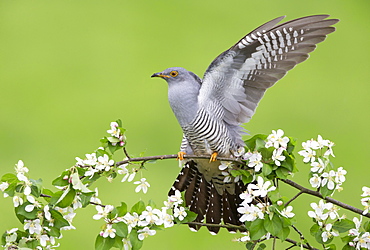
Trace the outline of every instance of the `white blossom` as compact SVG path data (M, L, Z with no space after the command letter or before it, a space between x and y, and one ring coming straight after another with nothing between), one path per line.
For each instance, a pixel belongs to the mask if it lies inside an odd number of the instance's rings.
M140 226L146 226L150 224L154 224L159 225L163 224L163 221L159 218L161 218L161 211L158 209L153 209L152 207L148 206L147 206L145 211L143 211L139 218L141 220L139 223Z
M13 201L14 207L17 207L23 204L23 199L19 196L15 195L13 198Z
M258 176L257 181L257 185L255 184L249 184L248 187L248 191L255 196L265 197L266 196L268 192L273 191L277 188L275 186L271 186L270 188L271 182L269 181L264 182L264 179L260 176Z
M140 192L142 189L143 193L147 193L148 187L150 187L150 185L146 180L146 178L141 178L141 180L139 181L134 182L134 184L138 185L135 190L136 193Z
M239 193L239 197L244 201L242 202L251 203L253 201L253 197L254 197L249 191L248 189L246 190L240 194Z
M307 149L299 151L298 154L304 157L303 162L306 163L310 162L314 162L316 158L315 159L316 155L316 151L312 150L311 148L307 148Z
M99 156L95 168L99 170L108 171L109 171L114 164L114 161L109 159L109 156L106 154L103 155L105 156Z
M152 236L156 234L156 231L155 230L151 230L147 227L142 228L144 229L138 230L139 235L138 233L138 238L139 240L143 240L145 238L149 236Z
M19 160L17 164L15 166L15 170L17 174L24 174L29 172L29 169L28 168L24 166L24 164L22 160Z
M281 147L277 149L275 148L272 155L272 160L274 161L275 165L280 166L282 161L284 161L286 157L283 155L282 154L285 149Z
M370 197L366 197L361 199L361 203L364 207L364 210L362 214L365 215L369 212L370 208Z
M24 230L28 230L30 234L40 234L42 229L41 225L40 224L40 219L37 219L33 220L24 220L25 224L24 225Z
M112 128L109 130L107 130L107 133L111 134L114 137L118 138L120 137L120 133L121 133L120 129L118 128L119 126L117 122L111 122L110 127Z
M340 184L344 182L345 182L346 179L345 176L347 172L347 171L342 168L344 167L339 167L337 170L335 178L335 182L337 183L341 183Z
M264 215L261 209L253 204L250 204L242 203L243 206L236 209L241 214L242 214L241 218L239 220L242 222L249 221L253 221L257 219L257 218L262 219L264 218Z
M328 162L326 160L325 164L322 160L323 159L318 158L318 159L317 163L316 161L311 163L312 169L311 167L311 172L315 172L322 173L323 171L326 167Z
M128 250L132 249L132 246L130 240L127 238L123 238L122 240L124 248L124 250Z
M292 212L293 208L292 206L289 206L285 208L281 211L281 215L287 218L291 218L295 216L296 215Z
M93 216L93 219L98 220L102 218L106 218L110 212L114 209L114 206L110 205L106 205L104 208L101 206L96 206L96 210L99 212Z
M365 197L366 196L370 196L370 188L365 186L362 187L363 194L361 196Z
M323 242L329 241L327 240L331 238L334 236L339 236L338 232L337 232L334 230L332 230L332 224L328 223L325 227L325 231L322 234Z
M334 170L330 170L328 174L328 172L324 172L321 177L322 177L322 181L321 185L323 186L327 185L327 187L329 190L333 190L335 188L336 184L335 182L336 174Z
M107 224L107 226L105 230L100 233L101 236L105 238L110 237L110 238L114 238L115 237L116 229L112 228L112 224Z
M174 224L174 217L166 212L166 209L162 209L161 218L161 219L163 222L164 228L172 227Z
M272 147L272 146L277 149L280 147L287 148L287 145L289 141L289 138L285 136L286 137L283 137L284 133L284 131L280 129L276 130L278 131L272 130L272 134L271 134L267 137L267 141L265 145L266 148Z
M313 178L312 176L309 181L312 187L316 188L320 187L321 183L321 179L318 174L313 174Z
M140 221L139 216L136 212L131 213L133 214L128 213L127 212L125 216L123 216L124 221L128 226L130 232L131 230L131 229L137 226Z
M30 212L34 210L34 208L38 208L42 206L41 205L33 196L26 196L27 200L32 204L30 204L25 207L25 211Z
M0 189L3 193L9 186L9 183L7 182L2 182L0 185Z
M173 211L174 211L174 217L179 219L180 221L184 220L184 219L187 215L186 211L185 211L184 207L175 207Z
M182 204L183 202L182 198L181 193L179 190L175 190L175 194L168 197L168 201L172 206L176 206Z
M319 204L313 203L311 203L311 207L315 210L313 211L309 211L308 213L309 217L313 218L317 221L320 222L326 220L329 216L329 214L333 212L335 213L333 210L333 204L328 202L329 203L325 203L322 199L321 201L320 199ZM326 210L331 210L329 211L324 211ZM331 215L330 215L331 217L333 216ZM321 224L323 223L318 223Z
M44 211L44 215L45 219L50 221L51 219L51 214L49 210L50 210L49 205L45 205L43 209Z
M262 169L263 163L261 162L262 158L262 156L259 152L255 152L257 153L254 153L250 156L249 160L248 167L253 168L254 168L256 172L260 171L261 167Z

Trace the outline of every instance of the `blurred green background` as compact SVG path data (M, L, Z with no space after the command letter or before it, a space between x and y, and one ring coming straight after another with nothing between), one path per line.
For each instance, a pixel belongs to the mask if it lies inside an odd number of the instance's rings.
M370 2L366 0L348 1L235 1L194 0L186 1L140 1L114 0L106 1L88 0L70 1L0 0L0 175L13 171L14 164L21 158L30 169L30 178L43 178L45 187L52 188L51 181L65 169L73 165L76 156L82 157L96 149L110 122L120 118L127 130L128 152L136 156L145 151L145 156L177 153L181 138L181 130L167 102L167 87L165 81L149 79L151 74L172 66L182 66L202 76L205 69L215 57L257 26L278 16L287 15L287 20L313 14L329 14L342 20L336 25L337 30L311 54L311 58L293 70L266 94L252 120L246 127L252 135L259 133L270 133L272 129L282 128L289 135L298 139L298 151L302 142L320 134L336 143L334 163L348 170L344 191L336 194L334 198L358 207L362 185L370 186L368 161L369 117L369 55L369 18ZM94 186L99 186L99 195L104 204L118 205L120 201L126 201L131 206L141 198L145 201L152 199L160 206L179 171L175 159L149 164L143 174L151 185L147 195L133 194L134 186L116 179L112 184L102 179ZM143 249L244 249L243 244L231 242L234 236L224 231L213 237L204 229L197 233L190 232L186 226L175 226L145 240ZM92 249L103 221L94 221L91 216L96 213L94 206L77 212L74 223L77 230L66 231L58 249ZM310 240L309 228L312 224L307 215L310 203L318 199L303 195L291 205L300 221L299 228ZM12 198L1 198L0 232L15 227L23 227L14 216ZM301 164L294 180L308 187L307 175L309 167ZM281 185L288 197L297 192ZM278 250L289 245L280 243ZM299 239L293 232L290 238ZM351 219L353 214L346 212Z

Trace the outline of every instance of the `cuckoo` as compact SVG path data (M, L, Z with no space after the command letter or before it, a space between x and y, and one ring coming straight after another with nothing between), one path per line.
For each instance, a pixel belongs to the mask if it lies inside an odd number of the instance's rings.
M168 82L168 99L171 107L183 131L183 137L178 158L183 161L185 154L202 155L209 155L211 159L188 159L188 158L169 193L171 196L177 189L181 192L185 191L185 204L198 215L195 221L210 224L223 224L242 225L237 209L241 201L239 196L246 188L242 181L232 179L226 182L219 167L221 162L216 157L236 158L245 145L242 139L243 131L241 125L248 122L254 114L258 104L267 89L271 87L291 69L308 58L310 52L314 51L317 44L325 40L327 35L335 31L334 25L340 20L335 19L327 19L330 15L315 15L304 17L278 24L284 17L279 17L260 26L245 36L234 45L214 59L207 69L202 79L192 72L180 67L173 67L152 75L152 77L160 77ZM209 231L214 234L218 234L219 226L208 226ZM201 226L195 225L190 225L191 229L198 230Z

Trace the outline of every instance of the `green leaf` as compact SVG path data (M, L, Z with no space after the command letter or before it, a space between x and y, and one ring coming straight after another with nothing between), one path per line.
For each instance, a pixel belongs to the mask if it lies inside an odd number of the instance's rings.
M121 119L117 119L116 122L118 125L118 127L122 127L122 123Z
M153 207L151 208L156 208L156 204L155 203L151 198L148 202L148 206Z
M364 223L363 227L366 232L370 232L370 221L368 221Z
M272 167L269 165L264 163L262 169L262 175L266 177L267 176L272 172Z
M69 184L68 181L68 176L70 175L70 171L68 170L67 170L63 172L60 176L53 180L52 185L57 186L63 187L68 185Z
M90 192L92 193L82 193L78 196L82 199L80 201L81 203L83 208L84 208L90 204L90 202L91 196L92 198L95 193L96 192Z
M95 242L95 249L98 250L107 250L111 249L115 242L115 239L113 239L109 237L105 238L99 235L98 235Z
M356 250L356 248L348 245L349 244L347 244L343 246L342 250Z
M249 250L253 250L256 244L257 243L249 242L246 244L246 248Z
M285 241L285 239L289 236L290 232L290 228L288 227L283 227L281 231L276 235L281 241Z
M283 179L287 179L288 175L289 175L289 171L285 168L281 167L279 167L275 172L278 178Z
M264 243L260 243L258 246L257 250L262 250L266 248L266 245Z
M49 237L50 236L57 237L60 237L61 233L60 232L60 228L54 227L50 227L51 226L47 227L51 230L48 232Z
M21 205L15 208L16 215L17 214L23 216L24 218L32 220L37 218L37 214L40 210L36 208L32 209L34 210L30 212L25 211L25 208L26 206L31 204L31 203L27 201ZM24 221L21 222L24 223Z
M59 191L53 194L52 198L50 199L50 203L51 205L55 204L60 207L63 208L67 207L72 204L76 194L76 192L74 189L70 189L69 186L67 189L63 191Z
M142 247L143 241L141 241L138 239L138 235L137 230L133 229L132 230L130 234L130 241L132 246L132 250L138 250Z
M293 172L295 163L294 157L293 159L292 156L287 154L288 153L284 153L284 154L286 157L284 161L282 162L281 166L287 169L291 172Z
M329 244L331 245L325 245L325 250L336 250L336 246L333 244Z
M261 237L267 233L266 229L264 227L264 220L262 219L255 219L251 224L249 230L250 228L250 236L251 240L257 240L261 238Z
M50 212L52 217L54 220L54 227L58 229L59 229L63 227L68 226L70 225L68 221L62 217L64 216L59 212L53 209L52 209L48 211Z
M189 210L187 212L186 210L187 216L179 223L185 223L194 221L198 215L195 213Z
M30 180L31 184L32 182L31 190L31 194L36 197L39 197L41 193L42 187L42 179L35 180L31 179Z
M18 182L18 180L17 176L11 173L6 173L8 174L4 174L1 179L1 182L8 182L9 184L11 183Z
M310 234L313 236L317 235L316 234L320 229L319 225L315 224L310 228Z
M115 241L113 247L116 248L122 249L124 248L123 243L123 238L116 235L114 239L115 239Z
M8 194L11 198L12 197L16 194L15 193L17 186L17 182L14 182L10 184L7 189L4 190L4 193Z
M112 227L116 230L116 234L121 237L126 238L128 234L128 227L126 223L122 222L117 222L119 223L114 223Z
M324 186L322 187L321 187L319 191L322 195L324 198L330 195L334 192L334 190L330 190L326 187L328 186Z
M42 194L47 195L52 197L54 194L51 190L45 188L42 190ZM49 203L51 199L52 198L43 196L44 199Z
M124 216L127 212L127 204L123 202L121 202L121 206L116 207L117 211L117 216L120 217Z
M259 151L263 148L265 148L265 143L264 139L260 138L256 138L255 144L256 142L255 150L258 151Z
M133 207L132 207L130 212L132 213L135 212L140 215L146 208L145 203L142 201L137 202Z
M265 229L269 232L274 236L278 236L277 235L282 229L282 222L279 217L275 214L274 214L271 220L270 220L268 216L264 219L264 225Z
M352 221L348 219L341 219L343 220L339 220L333 223L333 229L337 230L339 233L343 233L346 232L352 228L355 228L355 223Z
M71 177L73 189L79 190L83 193L90 193L94 191L92 191L85 186L82 182L79 176L78 172L76 172L72 174Z
M261 144L261 140L264 141L266 140L267 136L268 135L258 134L249 139L245 141L246 145L247 148L251 151L252 151L256 150L257 146L256 148L256 142L259 138L259 144Z

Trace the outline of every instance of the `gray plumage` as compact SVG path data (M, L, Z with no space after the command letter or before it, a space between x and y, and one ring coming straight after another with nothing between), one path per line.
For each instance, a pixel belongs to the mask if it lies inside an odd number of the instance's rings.
M244 37L229 49L219 55L210 65L206 71L202 80L193 73L183 68L174 67L152 75L152 77L161 77L168 82L168 97L170 105L184 133L181 149L184 153L200 155L217 153L221 157L234 157L235 153L244 145L242 138L242 129L240 125L250 120L266 90L272 86L297 64L303 62L316 47L316 44L325 40L327 34L334 32L335 28L330 26L340 21L336 19L326 19L329 15L315 15L301 18L277 25L284 17L274 19L257 28ZM191 187L192 191L188 191L186 204L199 214L197 220L202 221L205 215L213 223L220 223L222 216L224 222L240 224L236 208L239 204L230 204L238 201L239 193L246 188L239 182L223 182L222 173L217 167L221 164L217 161L211 162L204 160L188 161L170 193L175 190L186 191ZM215 202L222 202L218 206L220 211L215 211ZM210 213L211 209L213 214L218 213L216 221ZM198 205L200 198L201 194L203 204ZM226 209L230 210L229 215L225 217ZM214 230L209 229L217 234L218 230Z

